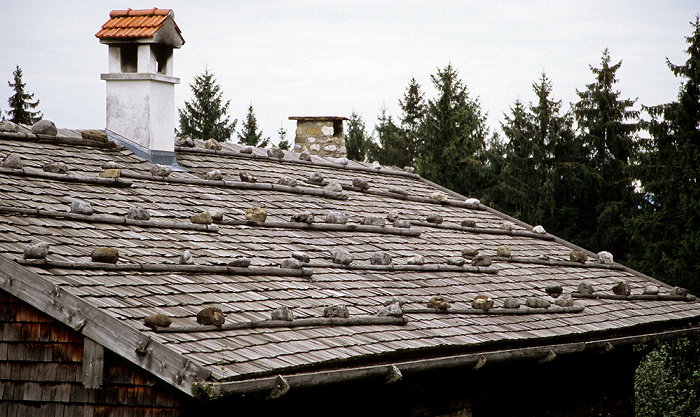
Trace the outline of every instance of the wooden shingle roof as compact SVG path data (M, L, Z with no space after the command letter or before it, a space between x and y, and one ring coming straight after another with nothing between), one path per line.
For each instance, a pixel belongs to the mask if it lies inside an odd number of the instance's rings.
M585 263L571 262L569 256L576 247L479 204L466 203L464 198L410 173L352 161L344 166L316 156L309 162L288 151L282 159L269 157L263 148L242 154L240 145L224 144L222 151L207 150L199 140L194 148L176 148L178 164L187 169L164 178L151 175L151 165L120 147L83 140L78 131L60 130L58 137L35 136L24 128L18 133L0 133L0 160L13 153L24 163L21 169L0 167L0 287L62 321L190 395L193 383L204 382L208 388L245 392L274 387L278 375L309 384L332 381L356 371L366 376L392 365L405 372L419 362L447 367L449 357L491 358L492 353L511 358L559 352L557 346L588 345L643 338L695 324L700 316L700 303L692 296L672 296L670 287L618 264L603 264L590 252ZM222 328L197 324L196 314L205 307L219 307L227 318ZM494 258L490 266L459 265L456 261L467 247ZM94 263L90 255L95 247L114 247L120 252L117 264ZM559 284L565 294L575 294L574 307L558 307L544 289ZM24 247L38 241L51 244L46 260L25 260ZM208 226L190 223L191 216L206 210L220 210L224 219ZM144 317L162 313L173 320L166 332L145 326ZM363 217L385 218L392 209L409 224L363 224ZM122 168L120 179L98 178L104 163L114 161ZM297 251L310 257L300 270L279 267ZM263 224L244 219L246 209L263 206L269 216ZM324 319L324 310L331 305L347 305L349 318ZM398 298L404 315L377 317L377 311ZM270 321L272 311L283 306L292 310L294 322ZM355 258L348 266L333 262L331 252L343 247ZM495 306L488 312L471 308L477 295L491 297ZM43 165L61 161L69 167L66 175L43 172ZM92 204L93 215L70 213L75 199ZM446 312L427 307L427 302L438 295L452 304ZM126 219L131 206L148 210L150 221ZM535 296L553 303L549 309L524 307L527 299ZM610 289L622 280L631 285L631 296L615 296ZM334 210L349 218L346 224L326 224L325 216ZM576 291L584 281L596 289L594 297L578 298ZM391 255L390 265L374 265L369 260L379 251ZM292 216L306 210L314 216L314 223L292 222ZM343 187L343 193L324 191L323 185L336 180ZM228 267L231 259L249 257L250 267ZM502 308L505 299L514 298L522 305L518 310ZM223 180L207 180L204 175L215 169L222 171ZM184 250L193 254L194 265L179 264ZM651 284L660 287L659 297L641 294ZM512 257L497 257L498 247L508 245ZM437 191L449 195L445 203L429 197ZM256 183L240 181L241 172L256 176ZM407 262L416 254L425 257L423 266ZM426 222L429 214L440 214L442 224ZM297 180L295 185L278 184L284 176ZM309 181L311 174L322 174L324 183ZM369 189L358 186L353 180L367 180ZM477 226L462 226L464 220L474 220ZM303 380L311 372L317 377Z

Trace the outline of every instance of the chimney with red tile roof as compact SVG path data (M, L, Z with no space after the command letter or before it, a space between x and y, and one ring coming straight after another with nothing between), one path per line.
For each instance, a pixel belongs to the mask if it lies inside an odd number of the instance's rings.
M106 81L106 131L110 139L123 145L152 162L176 167L174 150L175 122L174 85L179 83L179 79L173 76L173 50L181 47L185 43L175 22L172 10L154 8L143 10L115 10L110 13L110 18L95 35L104 44L109 45L108 62L108 73L102 74L101 78Z

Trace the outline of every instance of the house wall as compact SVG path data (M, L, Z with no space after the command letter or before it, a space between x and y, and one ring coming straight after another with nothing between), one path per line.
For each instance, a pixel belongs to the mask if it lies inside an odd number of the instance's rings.
M178 416L185 399L183 395L144 371L106 350L104 356L104 367L102 387L95 389L84 388L82 380L84 339L82 335L5 292L0 290L0 416L146 416Z

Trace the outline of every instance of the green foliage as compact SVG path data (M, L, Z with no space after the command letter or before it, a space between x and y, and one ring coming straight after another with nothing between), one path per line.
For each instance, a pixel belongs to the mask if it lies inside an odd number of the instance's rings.
M238 134L238 143L258 147L266 147L270 145L270 138L263 137L262 131L258 129L256 117L254 113L252 103L248 109L246 118L243 122L243 126Z
M686 339L680 339L664 343L646 355L635 372L635 404L637 417L700 417L700 398L698 394L700 390L700 342Z
M345 134L346 142L347 158L349 159L363 162L367 160L368 153L373 145L371 138L367 135L365 124L360 115L359 115L353 110L348 121L348 126L346 136Z
M286 138L285 140L287 132L286 132L282 125L278 131L279 138L279 142L278 146L281 150L285 150L287 151L291 150L291 143Z
M39 100L32 102L34 95L26 92L25 88L26 84L22 82L22 70L18 65L13 73L13 82L8 82L8 85L13 89L14 93L8 100L9 108L10 109L7 113L10 118L9 120L15 123L19 123L31 125L42 119L42 114L38 111L31 111L39 106Z
M375 124L376 142L368 145L368 159L373 161L375 160L379 162L383 165L390 166L403 167L411 164L412 160L408 146L404 139L404 134L394 121L391 116L387 114L386 108L382 108L376 126Z
M678 101L645 108L652 119L643 125L652 137L644 143L639 163L635 168L635 173L640 179L644 197L638 214L627 223L637 249L633 259L635 267L663 281L685 287L697 294L700 290L700 266L698 255L700 247L700 184L697 179L700 168L700 70L700 17L696 17L692 36L685 38L689 45L687 52L688 58L684 65L675 65L667 60L669 67L675 75L684 79L678 94Z
M465 195L479 194L485 185L487 176L482 164L486 163L485 144L487 129L478 101L470 98L466 88L458 76L458 72L450 64L430 77L438 93L438 98L428 101L424 120L420 129L422 140L416 160L416 167L419 174L432 181Z
M180 126L179 133L183 135L189 135L195 138L206 139L213 138L221 142L229 141L235 129L236 119L230 122L227 114L230 100L222 104L223 93L213 74L206 69L204 73L195 77L194 83L190 85L194 96L192 101L185 101L185 109L178 109Z
M584 91L577 91L580 100L574 104L573 110L577 121L582 146L586 155L590 181L587 194L589 199L579 207L580 211L579 227L582 232L575 237L576 243L595 251L606 250L611 252L620 260L627 251L626 246L628 239L623 220L630 216L636 205L633 182L628 173L631 160L637 154L638 142L636 134L640 127L639 118L639 111L631 109L636 100L620 98L621 93L613 89L617 81L616 74L621 65L621 61L613 65L607 49L603 53L600 68L590 67L596 78L594 83L588 84Z

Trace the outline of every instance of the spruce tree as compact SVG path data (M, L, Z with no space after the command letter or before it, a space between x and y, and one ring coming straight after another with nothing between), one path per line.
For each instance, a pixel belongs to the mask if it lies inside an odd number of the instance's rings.
M399 100L399 104L402 110L401 122L402 146L404 146L406 154L402 166L413 166L415 163L415 158L421 142L421 138L419 130L425 116L426 110L426 106L424 98L424 94L421 90L421 85L412 77L404 95L403 100Z
M430 77L438 93L438 98L428 101L425 118L421 126L420 133L423 139L416 160L416 166L418 173L427 179L468 196L473 194L478 196L486 185L486 172L483 165L486 161L485 152L485 139L488 132L479 102L470 98L466 87L459 78L457 70L450 64Z
M290 141L286 139L287 132L286 131L283 127L281 124L279 131L278 129L279 141L278 147L282 150L287 150L287 151L291 150L291 145Z
M637 157L638 143L636 134L639 129L639 111L632 109L636 100L620 98L621 93L615 90L616 74L621 65L621 61L613 65L607 48L603 53L600 68L590 67L595 76L595 82L587 85L585 91L577 91L579 98L573 109L584 149L588 155L588 165L594 174L591 183L591 199L580 205L581 214L586 221L581 223L581 232L578 243L594 251L606 250L611 252L620 259L626 254L628 238L622 221L629 217L636 204L634 200L634 185L628 169L632 158Z
M357 112L353 110L348 121L347 127L346 142L347 158L353 160L362 162L367 160L368 153L370 149L372 142L366 130L365 124L361 116Z
M238 143L258 147L267 147L270 143L270 138L265 138L261 130L258 129L257 120L251 103L248 109L247 114L240 131L237 135L238 137Z
M667 63L674 75L683 79L677 101L645 108L651 119L643 124L651 136L644 144L644 150L640 155L640 163L635 166L644 196L641 213L629 223L633 239L639 249L635 261L635 266L644 272L671 284L686 287L696 294L700 293L700 256L700 182L697 177L700 170L700 70L700 17L696 17L692 35L686 38L688 57L684 65L674 65L667 58Z
M382 107L375 126L376 142L376 146L368 145L368 156L370 160L375 160L386 166L404 167L412 164L412 158L409 150L401 130L396 124L393 119L388 113L386 108Z
M206 69L203 74L194 77L194 84L189 84L194 96L192 101L185 101L185 109L178 109L180 126L179 133L183 135L189 135L195 138L204 139L213 138L221 142L229 141L235 130L236 120L230 121L227 115L230 100L223 103L223 93L220 86L214 77L214 73Z
M10 118L9 120L15 123L19 123L29 125L33 124L40 120L44 116L38 111L31 111L39 106L39 100L32 102L34 95L26 92L25 88L26 84L22 82L22 70L18 65L13 73L13 82L8 82L8 85L13 89L14 93L8 100L9 108L8 115Z

